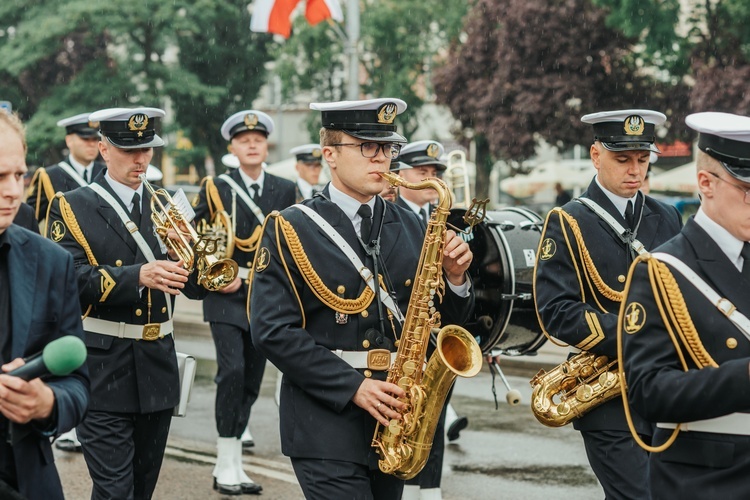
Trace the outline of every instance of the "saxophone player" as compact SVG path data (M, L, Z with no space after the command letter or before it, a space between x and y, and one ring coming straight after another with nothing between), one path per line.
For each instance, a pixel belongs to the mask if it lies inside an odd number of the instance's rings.
M249 311L253 342L283 373L280 402L281 451L289 457L306 498L398 499L401 495L404 481L379 471L377 452L371 445L377 421L383 425L400 418L405 392L395 384L384 382L400 332L399 318L406 310L424 239L424 229L416 215L378 197L386 184L380 174L388 172L391 161L397 157L405 139L396 132L395 117L407 107L401 99L382 98L369 100L311 104L311 108L321 112L323 127L319 133L323 156L331 170L332 181L316 196L267 219L262 244L256 255ZM445 242L443 266L447 285L443 303L439 305L445 321L461 323L472 309L473 299L466 271L473 257L467 245L451 231ZM381 286L371 290L363 277L370 273L381 276ZM353 265L352 255L363 267Z
M686 124L699 133L696 160L697 186L701 196L701 207L677 236L658 248L651 256L641 257L631 269L621 312L623 360L631 408L657 424L652 445L662 447L679 423L681 429L672 445L660 452L651 452L649 459L651 496L655 499L750 498L750 413L750 377L748 371L750 356L747 289L750 285L750 159L750 117L725 113L706 112L688 115ZM680 317L671 315L680 310L687 312Z
M591 160L597 172L581 199L572 200L549 212L540 241L534 281L534 296L537 313L543 331L569 345L577 352L581 350L616 359L616 333L618 314L628 268L637 254L634 249L638 241L647 249L652 249L678 233L682 224L678 211L640 192L649 164L650 151L655 151L655 127L667 120L664 114L655 111L633 109L587 114L582 121L593 126L594 140L590 148ZM581 433L589 462L604 490L607 499L649 499L647 484L647 454L636 445L628 430L621 398L616 398L596 407L572 423ZM648 440L652 433L651 424L634 414L636 430Z

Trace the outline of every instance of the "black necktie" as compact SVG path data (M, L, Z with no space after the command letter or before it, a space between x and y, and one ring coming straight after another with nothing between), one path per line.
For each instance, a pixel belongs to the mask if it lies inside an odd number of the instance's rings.
M362 218L360 229L360 233L362 241L366 243L370 243L370 235L372 224L372 211L368 204L362 204L356 213Z
M251 184L250 188L254 190L253 191L252 199L255 204L259 206L260 202L260 186L256 183L252 184Z
M741 254L743 258L742 273L743 277L750 282L750 242L745 242L742 249Z
M624 217L630 229L633 229L634 225L634 221L633 204L631 200L628 200L625 212Z
M132 200L133 206L130 216L131 220L140 226L141 212L141 204L140 195L136 192L133 196Z
M86 169L84 171L84 178L87 184L90 184L90 180L89 175L90 177L89 171L90 170Z
M425 209L424 208L420 208L419 213L419 215L423 222L427 223L427 213Z

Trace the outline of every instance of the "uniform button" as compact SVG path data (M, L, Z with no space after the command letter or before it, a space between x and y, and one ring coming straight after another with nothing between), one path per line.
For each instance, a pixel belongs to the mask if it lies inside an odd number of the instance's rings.
M251 268L253 264L252 262L247 262L246 267Z
M369 340L365 340L362 342L362 346L367 349L368 347L369 349L370 344Z
M346 293L345 292L345 287L343 285L339 285L337 288L337 293L342 294Z
M623 275L619 275L617 279L619 281L617 282L624 283L626 281L626 277Z
M404 284L407 288L408 287L412 284L412 280L411 279L407 279Z
M369 370L365 370L364 372L364 376L368 378L372 377L372 372Z
M142 311L139 307L139 309L136 309L135 314L136 316L140 317L142 315Z
M367 318L369 315L368 311L367 310L363 310L361 314L363 318Z
M122 265L122 260L118 260L120 259L116 260L115 264L117 267L121 267Z
M736 339L731 337L726 340L726 344L729 349L733 349L737 347L738 343Z
M161 311L162 313L166 313L167 312L167 308L166 307L162 307Z

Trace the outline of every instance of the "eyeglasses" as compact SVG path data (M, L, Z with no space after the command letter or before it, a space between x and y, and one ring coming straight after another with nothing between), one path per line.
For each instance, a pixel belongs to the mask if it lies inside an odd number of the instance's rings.
M744 196L743 200L745 204L750 204L750 189L745 189L742 187L726 180L720 176L712 172L707 172L709 173L718 179L734 187L743 192Z
M400 153L402 145L397 143L388 143L364 142L359 144L353 143L343 143L333 144L330 146L355 146L360 147L362 156L366 158L372 158L376 157L381 149L385 157L390 159L394 159L398 157Z

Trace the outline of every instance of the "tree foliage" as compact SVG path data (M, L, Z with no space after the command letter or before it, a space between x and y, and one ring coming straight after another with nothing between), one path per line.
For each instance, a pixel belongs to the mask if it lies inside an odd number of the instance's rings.
M167 116L173 121L169 130L187 130L195 146L211 152L217 159L225 152L218 130L226 114L251 104L262 84L267 58L266 41L249 31L249 15L246 1L174 0L170 2L143 0L138 2L75 0L59 2L53 0L11 1L0 5L0 59L5 62L0 69L0 85L28 125L31 161L40 164L57 160L64 131L54 125L60 118L105 107L128 107L141 105L173 109L177 112Z

